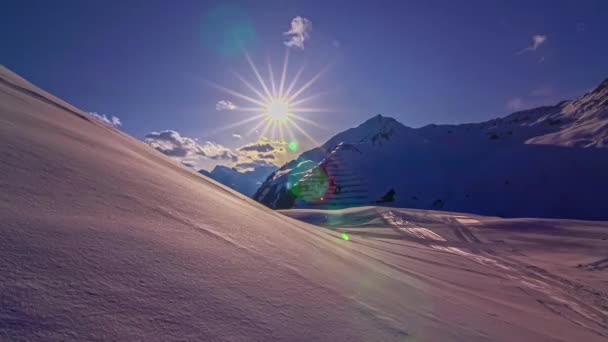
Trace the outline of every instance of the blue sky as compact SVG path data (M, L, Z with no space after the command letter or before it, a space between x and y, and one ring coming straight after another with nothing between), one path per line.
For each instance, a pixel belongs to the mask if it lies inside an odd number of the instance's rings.
M236 70L252 83L256 82L240 49L233 51L222 33L236 25L246 33L245 47L259 68L265 70L266 59L270 59L278 75L286 48L290 50L290 77L302 65L306 65L301 79L305 81L328 65L328 70L307 92L329 92L314 101L313 106L330 110L326 113L307 113L303 116L320 124L323 128L301 124L316 139L321 141L378 113L395 117L404 124L416 127L431 123L455 123L488 120L522 108L548 104L580 95L608 77L608 47L606 43L608 2L604 1L286 1L183 1L5 1L0 16L0 62L39 86L84 110L120 117L123 130L141 139L150 132L173 129L185 136L213 141L233 149L250 141L233 139L233 133L242 134L245 128L217 132L218 129L253 114L215 110L218 100L240 101L205 84L208 80L244 93L248 91L229 70ZM292 19L298 16L313 23L302 49L283 45Z

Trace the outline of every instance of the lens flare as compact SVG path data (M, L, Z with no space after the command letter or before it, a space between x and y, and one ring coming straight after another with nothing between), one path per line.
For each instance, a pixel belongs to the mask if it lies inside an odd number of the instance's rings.
M293 151L291 152L296 152L298 148L298 145L296 141L293 141L289 142L288 146L289 150Z
M238 56L243 48L255 48L257 40L257 34L252 20L245 10L236 5L230 4L221 4L211 8L204 18L201 28L201 38L204 47L225 57L233 58Z
M310 203L317 203L323 201L329 187L329 179L324 169L323 168L315 167L306 171L304 176L300 179L297 170L300 169L306 169L308 163L312 163L311 161L307 161L299 164L290 174L294 181L290 181L291 185L288 188L291 194L298 199Z

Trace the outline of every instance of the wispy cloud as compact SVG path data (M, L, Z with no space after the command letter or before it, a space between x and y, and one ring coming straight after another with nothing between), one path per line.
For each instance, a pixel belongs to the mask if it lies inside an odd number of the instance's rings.
M243 138L242 137L240 134L234 133L233 132L232 137L239 140Z
M284 43L287 47L296 47L300 49L304 49L304 42L309 39L312 28L312 23L309 19L298 16L291 20L290 26L290 30L284 33L284 36L286 36Z
M547 35L537 34L532 36L532 40L531 45L521 50L517 53L518 55L530 51L535 51L542 45L547 41Z
M113 116L108 117L106 114L103 114L95 112L89 112L88 114L105 124L115 127L119 127L122 126L122 123L119 117Z
M234 110L238 107L235 104L230 101L226 100L221 100L216 103L216 109L217 111L230 110Z

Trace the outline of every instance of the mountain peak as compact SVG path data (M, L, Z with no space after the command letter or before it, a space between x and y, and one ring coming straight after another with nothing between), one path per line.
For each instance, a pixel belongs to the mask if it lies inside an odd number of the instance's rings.
M404 126L396 120L396 119L379 114L367 120L358 126L358 128L365 128L372 131L380 131L387 127L390 127L395 125Z
M607 78L592 92L596 92L604 89L608 89L608 78Z
M391 117L385 116L382 115L382 114L378 114L365 121L363 124L364 125L369 122L392 122L397 120Z

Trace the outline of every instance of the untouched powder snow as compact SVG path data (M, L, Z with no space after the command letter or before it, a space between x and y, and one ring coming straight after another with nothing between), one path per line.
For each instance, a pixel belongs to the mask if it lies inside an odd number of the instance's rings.
M74 107L33 86L5 68L0 68L0 341L462 341L606 341L606 304L576 292L552 297L525 284L535 279L503 277L501 270L469 258L467 249L461 246L462 255L423 245L397 246L391 240L366 242L367 237L353 235L349 241L342 240L338 232L300 222L275 212L183 166L125 134L99 122Z

